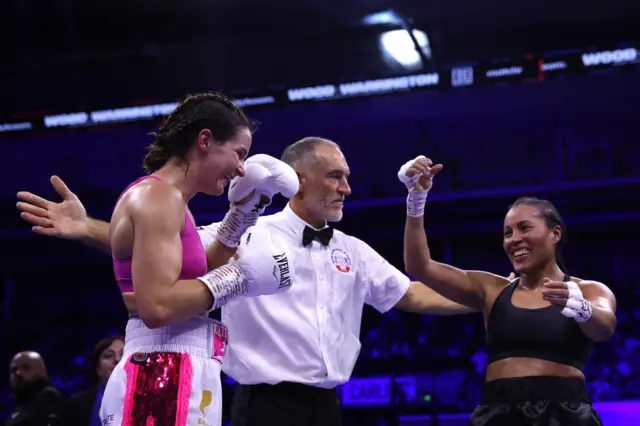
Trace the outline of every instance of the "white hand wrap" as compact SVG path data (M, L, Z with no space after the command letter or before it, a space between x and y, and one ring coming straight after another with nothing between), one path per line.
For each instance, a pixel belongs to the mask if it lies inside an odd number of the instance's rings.
M274 195L280 193L289 199L299 191L299 181L296 172L287 164L273 157L263 154L257 154L247 159L245 163L245 176L237 177L231 181L228 193L228 198L231 203L231 207L222 222L218 231L216 239L226 246L233 248L238 246L241 237L249 227L255 225L259 217L271 202Z
M426 203L427 195L430 190L420 191L409 191L407 198L407 215L413 217L419 217L424 215Z
M570 281L565 283L569 292L568 299L566 305L561 312L565 316L569 318L573 318L576 322L581 323L589 320L592 315L592 303L584 298L578 284L572 281Z
M259 208L254 211L251 211L247 213L243 212L238 206L232 205L220 224L216 237L218 241L227 247L233 248L237 247L242 236L248 228L256 224L259 217L271 200L269 199L267 203L265 203L263 208Z
M218 309L224 305L235 296L242 295L247 293L247 284L244 278L243 271L237 263L232 263L222 266L210 272L203 276L198 278L209 290L213 297L213 303L209 310L210 311Z
M413 217L419 217L424 215L427 196L430 189L420 191L415 189L417 183L421 176L417 174L413 176L407 176L407 171L417 160L427 158L421 155L405 163L400 169L398 173L398 177L401 182L405 184L409 192L407 199L407 215Z

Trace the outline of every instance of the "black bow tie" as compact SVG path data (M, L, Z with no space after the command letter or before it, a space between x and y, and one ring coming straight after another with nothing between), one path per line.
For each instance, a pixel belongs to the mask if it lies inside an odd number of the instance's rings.
M321 230L315 230L308 226L306 226L303 233L303 244L306 248L315 238L326 247L328 245L333 235L333 228L327 227Z

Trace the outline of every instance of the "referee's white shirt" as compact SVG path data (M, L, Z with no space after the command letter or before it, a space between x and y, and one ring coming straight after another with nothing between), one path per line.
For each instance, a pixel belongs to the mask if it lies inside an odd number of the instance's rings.
M359 339L363 309L365 302L384 314L400 301L410 286L410 279L385 260L367 244L335 229L330 244L326 247L316 240L305 248L302 243L304 227L309 225L297 216L288 205L282 212L259 218L257 226L263 226L285 243L294 263L292 274L292 288L280 294L254 297L237 297L222 308L222 320L229 329L229 340L222 371L241 384L276 384L280 382L296 382L324 388L332 388L349 380L361 347ZM205 248L214 242L219 223L199 228L199 234Z

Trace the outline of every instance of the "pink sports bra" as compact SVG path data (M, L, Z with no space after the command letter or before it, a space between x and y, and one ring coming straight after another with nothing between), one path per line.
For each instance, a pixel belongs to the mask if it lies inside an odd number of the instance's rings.
M194 223L189 216L185 207L185 223L183 228L180 233L180 237L182 245L182 266L179 279L194 279L207 273L207 262L205 252ZM132 273L132 259L116 259L112 254L113 265L115 276L121 292L133 292ZM158 177L150 175L139 178L126 187L118 199L119 200L126 191L141 181L148 178L154 178L161 181Z

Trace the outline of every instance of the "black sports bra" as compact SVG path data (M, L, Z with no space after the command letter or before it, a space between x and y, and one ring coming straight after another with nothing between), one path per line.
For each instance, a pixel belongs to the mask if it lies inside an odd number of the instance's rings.
M512 296L519 282L518 277L508 285L497 297L489 314L487 325L487 351L489 364L500 359L515 357L537 358L571 366L583 370L592 350L593 342L581 330L575 320L565 317L553 306L537 309L529 309L516 307L512 303ZM569 281L570 277L566 274L563 281Z

